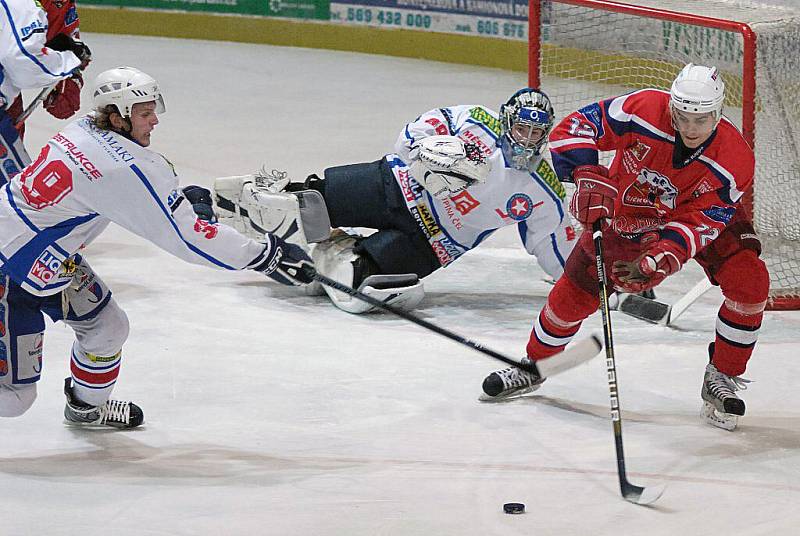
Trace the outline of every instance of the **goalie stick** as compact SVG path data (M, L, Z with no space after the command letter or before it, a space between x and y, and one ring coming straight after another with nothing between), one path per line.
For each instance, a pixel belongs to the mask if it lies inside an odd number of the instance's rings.
M639 295L622 293L618 295L618 301L616 309L630 316L655 324L670 326L680 316L698 299L713 286L708 278L704 277L697 284L672 305L654 299L650 299Z
M593 223L593 237L599 286L600 307L604 331L604 337L612 422L614 432L617 461L617 469L621 493L626 500L641 505L648 505L656 501L664 491L665 486L661 485L645 487L634 485L627 480L622 437L622 421L612 333L611 318L608 302L608 288L603 256L602 241L602 218Z
M307 273L320 283L359 299L411 322L507 364L546 378L575 367L594 358L602 349L602 344L598 336L593 335L577 342L565 350L551 357L527 365L493 350L485 346L393 306L316 272L313 268L306 268Z

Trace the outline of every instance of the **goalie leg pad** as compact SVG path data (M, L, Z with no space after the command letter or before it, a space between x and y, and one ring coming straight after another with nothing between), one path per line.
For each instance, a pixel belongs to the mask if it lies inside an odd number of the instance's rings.
M342 232L334 234L331 239L316 245L312 254L317 271L322 275L351 287L355 286L356 280L361 278L356 269L356 264L361 258L354 250L356 243L356 237ZM416 274L377 274L366 277L358 286L358 290L371 297L406 310L416 307L424 296L424 289ZM347 294L323 285L323 288L335 306L349 313L360 314L374 310L374 306Z

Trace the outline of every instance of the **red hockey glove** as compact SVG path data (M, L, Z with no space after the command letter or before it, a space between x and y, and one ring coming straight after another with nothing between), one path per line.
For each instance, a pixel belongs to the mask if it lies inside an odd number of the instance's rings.
M586 165L576 167L573 171L573 180L577 186L570 203L570 213L585 227L591 227L594 222L601 218L611 218L614 213L614 204L618 191L614 180L609 178L607 168L597 165Z
M62 80L56 85L51 93L46 98L44 102L44 107L50 114L59 119L67 119L76 113L80 107L80 94L83 83L81 75L76 73L70 77Z
M633 262L617 261L613 262L611 279L617 289L630 293L638 293L653 288L662 282L665 278L679 270L686 259L685 254L679 246L670 241L658 240ZM647 237L643 239L643 243L647 242ZM651 236L655 236L654 232Z

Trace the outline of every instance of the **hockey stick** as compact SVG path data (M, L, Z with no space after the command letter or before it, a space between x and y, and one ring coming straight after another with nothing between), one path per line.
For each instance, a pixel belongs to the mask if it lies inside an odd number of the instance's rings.
M17 128L24 123L29 116L33 113L40 103L44 101L57 84L56 83L41 90L39 94L34 99L24 110L17 119L15 126Z
M634 294L619 294L617 310L634 317L655 324L670 326L680 316L698 299L713 286L709 279L705 277L672 305L656 300L647 298Z
M402 318L507 364L546 378L564 371L590 360L598 354L602 348L602 344L599 338L595 334L574 344L569 348L551 357L530 364L522 363L493 350L479 343L464 337L375 298L323 275L311 269L306 268L306 273L322 284L328 286Z
M612 332L611 319L608 303L608 292L602 245L602 218L593 223L593 237L599 286L600 306L604 331L605 348L612 422L613 426L617 459L617 465L621 494L627 500L636 504L645 505L651 504L659 498L665 489L663 485L647 487L636 486L628 481L626 474L622 435L622 424Z

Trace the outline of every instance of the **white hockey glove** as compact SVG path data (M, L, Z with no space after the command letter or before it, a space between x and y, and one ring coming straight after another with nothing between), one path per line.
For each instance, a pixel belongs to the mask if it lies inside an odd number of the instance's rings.
M411 151L411 173L418 182L435 197L444 199L455 193L462 191L476 183L485 182L491 168L490 164L475 144L466 143L454 136L436 135L422 139Z

